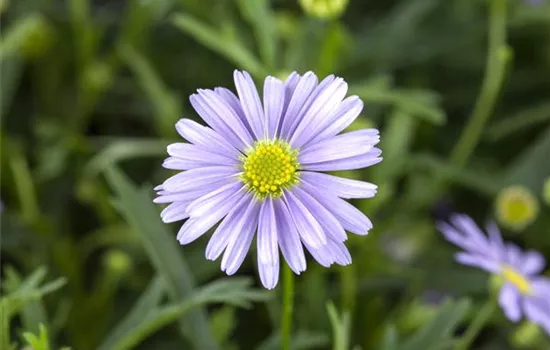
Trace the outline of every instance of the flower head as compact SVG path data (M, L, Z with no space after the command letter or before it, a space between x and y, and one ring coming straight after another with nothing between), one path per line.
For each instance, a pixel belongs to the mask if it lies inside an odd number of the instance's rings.
M499 303L508 319L514 322L519 321L523 316L542 327L550 335L550 279L540 275L545 266L545 260L539 252L529 250L524 252L514 244L504 242L497 226L492 223L487 226L488 236L479 228L471 218L465 215L454 214L451 218L449 223L438 223L438 228L443 234L446 239L465 250L456 255L456 260L462 264L480 268L500 278L502 282L499 294Z
M302 75L292 72L284 82L274 77L266 77L263 88L263 104L249 73L236 71L234 75L237 95L227 89L201 90L189 97L192 105L208 126L201 125L189 119L182 119L176 125L177 132L189 142L168 145L168 157L163 167L181 171L156 188L158 194L155 203L172 203L160 214L165 223L187 219L179 231L177 238L181 244L190 243L218 224L206 248L206 259L214 260L223 255L220 268L228 274L234 274L241 265L255 236L260 277L265 287L274 288L278 282L279 270L279 249L291 269L298 274L306 269L304 246L320 264L327 267L334 263L345 265L351 263L351 257L343 242L347 239L346 230L364 236L372 227L370 220L344 199L367 198L375 195L377 187L370 183L342 178L320 172L363 168L380 162L381 151L374 146L379 142L378 130L366 129L339 134L354 121L362 110L363 104L357 96L345 97L348 85L341 79L331 75L320 82L312 71Z

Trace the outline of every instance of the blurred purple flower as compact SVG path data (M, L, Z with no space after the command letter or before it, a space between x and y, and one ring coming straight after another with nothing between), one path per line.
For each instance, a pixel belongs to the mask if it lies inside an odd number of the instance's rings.
M504 281L499 294L499 303L508 319L514 322L519 321L523 316L542 327L550 335L550 279L540 275L545 266L545 259L540 253L532 250L524 251L512 243L504 243L498 227L493 223L487 225L488 236L481 230L471 218L465 215L455 214L450 218L450 223L439 223L438 228L447 240L464 249L464 252L457 253L456 260L462 264L477 267L500 277Z
M257 254L260 277L264 286L270 289L276 287L279 276L279 249L292 270L298 275L307 268L303 245L320 264L327 267L334 263L346 265L351 263L351 257L343 242L347 239L346 231L361 235L366 235L373 226L368 218L344 199L374 197L378 187L368 182L346 179L319 172L359 169L381 162L381 151L374 146L379 142L378 129L365 129L339 134L357 118L363 107L362 101L356 95L345 98L348 86L343 79L331 75L319 82L315 74L308 72L302 76L292 72L284 82L274 77L266 77L263 88L263 104L250 74L235 70L234 77L237 95L225 88L198 91L190 97L191 105L210 127L203 126L189 119L182 119L176 125L177 132L190 143L175 143L168 146L168 157L163 164L165 168L183 171L167 180L156 188L158 194L155 203L172 203L160 214L165 223L187 219L179 231L177 238L181 244L188 244L204 234L221 220L206 248L206 259L215 260L223 254L221 268L229 275L234 274L241 265L257 232Z

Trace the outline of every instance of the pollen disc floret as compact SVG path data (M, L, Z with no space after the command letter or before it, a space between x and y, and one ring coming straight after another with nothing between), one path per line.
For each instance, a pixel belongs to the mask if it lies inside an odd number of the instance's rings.
M521 294L527 295L531 294L532 290L530 281L524 276L511 266L504 266L502 269L502 275L506 281L514 285L518 289Z
M298 172L299 164L297 160L297 151L292 149L289 144L281 140L265 140L256 142L252 149L246 155L242 157L243 165L243 172L242 179L249 189L262 199L268 196L274 197L278 197L282 195L282 190L289 187L298 182Z

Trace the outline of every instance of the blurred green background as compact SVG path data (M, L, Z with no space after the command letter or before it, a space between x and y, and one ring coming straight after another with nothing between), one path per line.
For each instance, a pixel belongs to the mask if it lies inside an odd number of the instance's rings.
M375 227L367 237L351 236L347 243L354 261L351 266L326 269L309 260L308 270L297 278L293 328L293 349L359 349L404 350L451 349L489 294L487 274L453 263L454 248L435 231L434 222L456 211L470 214L481 224L496 217L506 239L539 251L550 259L550 210L543 197L544 182L550 175L550 2L514 0L349 0L234 0L1 0L1 241L2 288L0 334L0 348L71 349L279 349L280 289L265 292L258 281L253 250L236 276L227 279L219 270L219 263L204 259L205 238L181 248L174 237L179 224L162 225L158 213L163 208L152 204L153 188L170 175L161 167L166 145L179 139L173 125L181 117L198 119L187 98L196 88L232 87L233 69L247 69L260 84L268 74L283 78L291 71L341 75L365 102L363 114L351 128L374 126L381 130L384 161L370 169L345 173L380 185L375 199L353 202L373 220ZM549 338L528 324L510 324L499 311L495 313L474 343L476 349L550 348Z

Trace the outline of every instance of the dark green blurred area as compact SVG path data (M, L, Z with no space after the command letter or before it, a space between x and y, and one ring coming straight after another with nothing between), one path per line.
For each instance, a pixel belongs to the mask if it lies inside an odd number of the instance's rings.
M380 186L375 199L353 202L372 219L375 227L367 237L351 236L347 243L353 258L352 266L325 269L308 259L308 271L297 277L293 330L296 349L331 349L342 332L350 336L338 349L451 349L453 335L459 336L488 295L486 274L453 263L454 248L442 240L433 223L455 211L470 214L481 224L494 217L494 200L501 189L511 185L525 185L537 199L540 207L536 220L521 231L503 230L504 238L527 248L539 250L550 260L550 208L542 201L543 183L550 175L550 2L537 5L509 0L506 22L509 47L495 53L507 59L502 84L495 85L496 100L475 150L463 163L450 158L479 96L487 64L488 1L438 0L365 1L351 0L341 18L321 19L306 15L296 0L140 0L114 1L2 0L1 4L1 121L2 279L3 295L20 295L13 319L0 330L21 348L24 330L38 335L39 324L45 325L53 350L67 345L74 349L120 349L109 342L121 335L143 330L131 325L158 318L163 306L200 305L162 326L136 343L138 349L197 349L208 348L277 350L280 319L280 290L261 292L252 250L237 276L223 281L218 262L204 260L205 238L181 248L174 237L179 225L162 225L158 213L162 208L151 203L154 187L172 174L161 167L166 145L179 139L173 125L182 116L198 120L187 99L197 88L232 87L233 69L248 69L260 86L266 74L284 78L290 71L313 71L321 77L334 73L344 78L366 104L362 115L351 128L374 126L380 129L384 162L363 171L346 172L346 176L363 179ZM476 349L546 348L548 337L520 332L498 312L476 341ZM424 328L436 335L425 342L410 340ZM440 304L445 297L453 297L454 304ZM449 329L436 329L437 324L449 325Z

